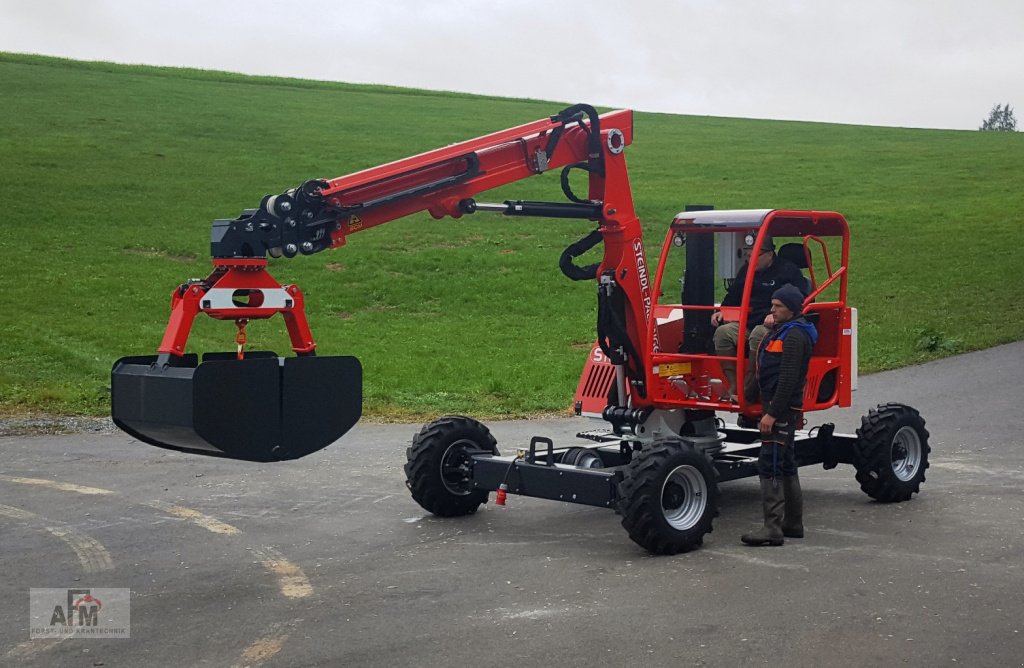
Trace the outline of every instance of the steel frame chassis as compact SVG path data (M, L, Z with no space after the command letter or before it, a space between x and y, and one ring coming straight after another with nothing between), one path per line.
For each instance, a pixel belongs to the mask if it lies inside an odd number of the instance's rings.
M618 485L623 476L622 468L627 462L623 443L619 437L608 436L608 444L583 446L600 456L605 466L601 468L583 468L561 464L561 459L573 446L555 448L551 440L543 437L533 437L529 449L510 456L479 454L473 456L473 483L476 489L495 491L505 484L507 493L592 506L614 508L619 500ZM852 456L856 435L834 433L834 425L827 423L818 427L797 432L794 443L797 462L800 467L822 464L825 469L835 468L839 464L854 464ZM726 435L725 445L721 450L708 454L718 474L715 484L758 475L757 465L760 437L758 430L729 426L719 430ZM538 449L538 445L547 446L544 450Z

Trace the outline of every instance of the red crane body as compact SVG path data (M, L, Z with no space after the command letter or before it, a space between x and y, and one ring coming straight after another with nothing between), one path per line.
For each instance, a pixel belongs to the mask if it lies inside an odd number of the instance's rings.
M804 309L819 329L806 384L805 412L850 404L856 384L856 311L847 304L850 229L841 214L825 211L765 210L684 210L671 221L657 265L651 267L633 201L624 151L633 141L633 112L624 109L600 115L590 106L574 105L554 116L340 177L311 181L264 200L235 219L214 221L210 238L214 269L208 278L183 284L172 292L171 316L156 356L126 357L116 363L112 373L112 412L116 425L143 441L166 448L257 461L301 458L336 441L358 421L361 413L361 367L354 357L318 357L298 286L280 284L268 274L266 255L291 257L343 246L349 235L422 211L441 219L491 211L505 215L591 220L597 229L563 251L559 267L572 280L594 280L598 289L597 341L588 358L575 396L575 413L602 418L610 429L580 435L602 445L556 450L548 439L534 438L528 456L500 458L487 429L468 418L448 418L420 433L409 452L408 483L418 503L438 514L471 513L494 490L565 500L565 466L575 469L573 501L608 506L627 503L636 483L628 470L635 456L687 459L664 478L675 481L676 470L691 469L679 484L703 489L699 521L682 529L666 514L672 544L631 536L654 552L692 548L709 529L716 483L708 479L713 465L724 480L753 474L749 446L755 437L741 427L722 430L714 414L721 412L756 418L761 407L738 386L735 401L723 389L723 362L733 362L741 380L754 362L741 350L731 357L716 354L710 345L710 315L719 309L745 333L753 326L750 305L755 272L748 272L739 308L720 308L714 276L731 283L748 252L754 257L774 239L790 238L796 263L810 273ZM566 201L480 203L477 194L558 168ZM191 326L199 313L237 323L238 353L207 355L202 362L185 351ZM282 314L296 358L242 352L245 322ZM827 425L803 439L807 461L854 463L853 455L836 454L836 446L860 442L837 434ZM927 466L926 433L920 423L915 473L899 487L897 496L909 498ZM568 176L573 169L587 173L588 190L584 198L572 192ZM572 261L600 242L603 257L597 265L579 267ZM746 444L729 455L728 437ZM680 294L670 287L682 277Z

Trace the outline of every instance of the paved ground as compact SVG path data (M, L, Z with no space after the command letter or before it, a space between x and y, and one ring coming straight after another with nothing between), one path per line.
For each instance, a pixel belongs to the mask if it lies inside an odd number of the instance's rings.
M537 666L819 665L1024 666L1024 438L1020 430L1024 344L1015 344L905 370L862 378L857 408L824 417L851 433L868 406L897 400L920 408L931 432L932 466L920 497L896 506L873 503L859 490L850 467L803 469L808 535L781 548L746 548L737 537L756 523L760 503L755 480L723 484L721 515L702 550L675 557L650 557L628 539L611 511L512 497L506 509L487 505L475 516L454 521L425 517L403 486L404 449L417 427L363 424L332 448L295 463L257 465L194 457L150 448L119 434L0 437L0 549L4 570L0 628L0 665L85 666L379 666L504 665ZM130 640L29 640L28 594L31 587L115 587L132 589ZM563 442L581 427L574 419L492 424L505 452L541 433Z

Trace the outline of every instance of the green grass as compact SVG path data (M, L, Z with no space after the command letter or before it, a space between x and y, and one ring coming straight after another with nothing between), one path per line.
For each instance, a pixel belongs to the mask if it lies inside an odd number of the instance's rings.
M209 273L209 221L236 216L261 198L314 177L331 177L547 116L563 104L165 68L125 66L0 53L0 191L3 210L0 321L5 363L0 369L0 411L102 414L109 409L109 365L120 355L154 353L166 324L170 291L183 280ZM860 311L860 366L865 373L1021 339L1024 328L1024 306L1013 290L1022 282L1024 136L1019 134L921 130L647 114L637 114L629 160L636 203L654 260L670 217L689 203L710 203L720 208L811 208L837 210L849 216L853 235L851 301ZM566 410L595 327L594 286L566 281L556 267L561 249L590 229L586 222L475 217L437 222L422 214L353 236L346 247L307 258L271 261L275 278L304 288L311 325L322 353L360 356L365 368L366 414L382 417L418 417L446 412L512 416ZM235 328L204 318L197 323L189 346L194 350L230 350ZM511 185L493 198L560 199L556 174ZM250 324L250 344L287 353L289 346L280 319Z

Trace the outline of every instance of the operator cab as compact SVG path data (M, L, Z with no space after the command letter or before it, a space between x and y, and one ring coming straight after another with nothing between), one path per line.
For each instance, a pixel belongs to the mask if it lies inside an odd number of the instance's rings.
M820 337L812 352L805 398L805 411L852 405L851 391L856 388L856 310L847 306L847 269L849 254L849 228L842 215L834 212L761 210L687 210L675 215L665 238L654 283L655 300L645 343L650 362L647 381L648 399L657 404L689 409L741 412L752 416L761 413L757 398L744 396L741 380L733 391L739 396L738 404L730 400L721 361L734 360L740 380L755 361L753 354L745 354L743 344L735 357L715 355L711 314L721 309L724 321L738 321L741 332L749 332L754 325L749 302L753 278L748 275L740 307L720 307L725 294L750 258L775 249L775 262L783 258L797 266L804 275L805 316L817 326ZM576 393L578 413L599 416L608 398L601 381L611 376L600 350L595 348Z

